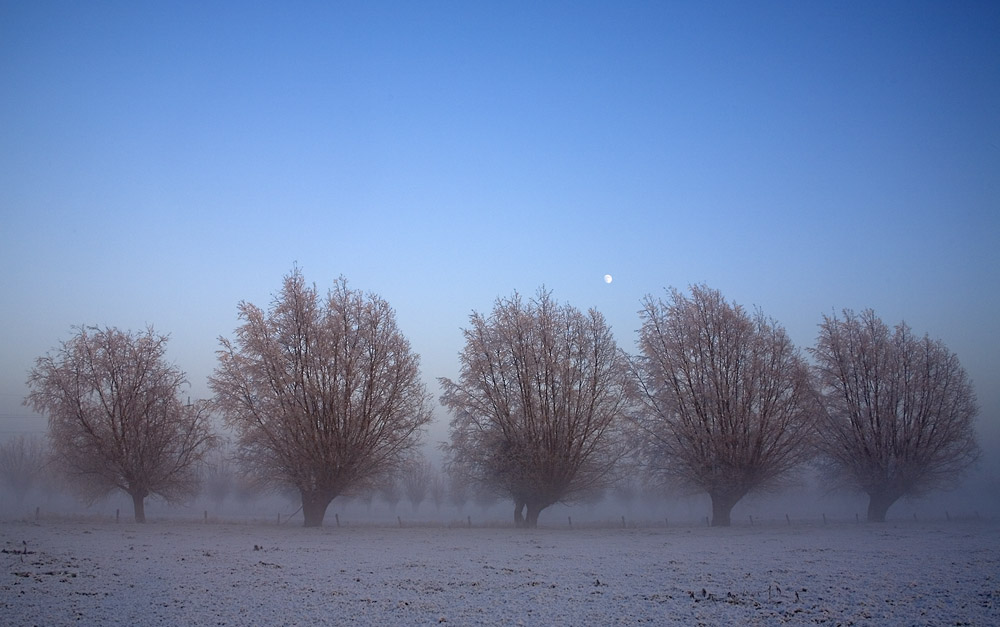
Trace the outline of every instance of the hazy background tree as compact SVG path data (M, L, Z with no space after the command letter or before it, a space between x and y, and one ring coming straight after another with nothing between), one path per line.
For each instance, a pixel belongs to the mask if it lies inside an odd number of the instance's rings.
M474 488L471 497L473 504L479 507L483 515L486 515L492 507L498 503L499 499L497 492L493 489L483 484L477 484L469 487ZM524 525L523 514L522 519L518 524Z
M611 489L611 495L616 502L624 507L626 512L631 513L633 504L638 498L641 485L634 475L621 476Z
M27 380L30 393L24 402L48 417L50 442L55 464L90 502L117 489L132 496L136 522L145 522L144 503L146 496L159 495L169 502L180 502L197 494L199 485L198 465L214 444L206 403L185 404L180 394L186 382L184 373L164 360L168 338L148 328L144 333L123 332L116 328L81 328L54 353L38 359Z
M202 488L204 493L215 505L217 509L221 509L223 502L231 495L237 492L239 483L239 478L233 465L232 460L233 452L227 443L217 447L207 456L202 468Z
M382 477L381 481L379 482L377 490L379 498L388 505L391 512L395 515L398 504L403 499L404 491L399 475L391 474Z
M321 526L328 504L338 495L360 483L395 472L419 442L420 429L430 421L429 398L419 376L419 359L397 327L395 314L385 299L349 289L341 277L324 298L296 269L284 279L283 289L266 312L247 302L239 303L240 324L234 341L220 339L219 364L210 382L227 423L238 433L239 459L246 470L274 487L288 486L301 495L305 526Z
M581 497L613 480L612 471L623 450L620 427L629 387L628 372L605 319L594 309L585 314L568 305L559 305L548 291L540 290L535 298L526 302L518 295L497 301L489 318L474 312L470 317L470 327L464 331L466 346L460 354L461 367L459 380L439 379L444 390L441 401L452 413L450 442L445 449L453 470L515 502L515 523L536 526L539 513L552 504Z
M413 512L417 511L420 505L426 498L431 487L433 472L430 462L421 457L411 460L404 468L400 479L403 490L411 504Z
M431 499L434 504L436 511L440 511L441 506L443 505L447 496L447 484L444 476L437 468L432 471L429 491Z
M8 438L0 447L0 479L20 506L29 491L41 483L48 464L48 452L42 437L34 435L19 435Z
M371 515L373 502L377 492L378 492L378 487L368 482L364 482L361 484L351 488L350 495L358 500L365 505L366 512Z
M633 361L644 409L637 416L638 432L647 467L652 477L708 493L712 502L712 526L729 526L732 507L749 492L774 486L807 456L814 432L816 404L807 366L781 326L758 312L753 317L740 306L726 302L721 293L704 286L692 286L690 298L673 288L668 302L647 296L641 312L640 355Z
M465 507L472 496L473 488L471 484L471 480L464 472L460 472L458 468L447 465L445 469L445 476L447 477L448 495L448 500L460 513L464 511Z
M869 494L868 521L883 521L890 506L902 496L918 496L933 489L953 486L962 473L978 458L979 450L973 425L978 410L972 386L956 355L950 352L942 342L915 336L904 322L891 329L869 309L858 315L844 310L842 318L824 317L816 347L812 351L822 388L825 411L820 442L829 478L837 484Z

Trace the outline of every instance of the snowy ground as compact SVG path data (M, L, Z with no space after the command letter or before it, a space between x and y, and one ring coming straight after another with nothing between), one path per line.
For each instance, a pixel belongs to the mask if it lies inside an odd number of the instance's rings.
M0 523L0 625L283 625L287 624L456 625L767 624L1000 625L1000 525L983 521L898 522L885 524L763 525L716 529L692 526L651 529L579 528L547 529L337 526L311 529L285 525L176 522L126 523L46 520Z

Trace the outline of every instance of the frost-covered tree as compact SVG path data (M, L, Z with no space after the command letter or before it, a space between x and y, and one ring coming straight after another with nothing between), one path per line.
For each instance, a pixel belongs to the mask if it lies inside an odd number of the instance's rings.
M397 325L394 311L383 298L349 289L345 279L339 279L324 298L296 269L285 278L283 287L267 312L245 301L239 305L240 324L234 341L222 339L218 366L210 382L227 423L238 432L238 456L246 471L275 487L293 488L301 497L305 526L321 526L328 504L338 495L394 472L409 458L431 416L428 395L419 377L419 359Z
M0 480L3 484L14 496L18 504L22 503L25 497L30 490L41 482L47 466L48 456L44 441L41 436L19 435L7 439L0 447Z
M816 347L812 351L822 388L825 410L820 442L829 479L840 485L865 492L869 495L868 521L884 521L889 507L901 497L921 495L936 488L950 487L980 455L973 425L978 409L972 386L956 355L950 352L942 342L916 336L904 322L891 329L869 309L858 315L845 310L842 317L824 317Z
M641 311L640 356L633 361L644 407L636 421L646 465L653 478L707 492L712 502L712 526L729 526L732 507L748 493L775 485L807 457L814 432L816 404L808 367L782 328L759 312L752 316L739 306L726 302L721 293L704 286L692 286L690 298L673 288L668 303L648 296Z
M585 314L572 306L558 304L547 291L540 290L535 298L527 302L518 295L497 301L489 318L474 312L470 317L470 327L464 331L466 346L460 354L461 368L459 380L439 379L444 390L441 401L452 413L450 444L445 446L452 472L466 475L476 483L514 501L516 524L536 527L539 513L550 505L580 497L607 484L623 450L620 430L631 380L604 317L594 309Z
M48 417L50 443L55 464L87 499L93 500L119 489L132 496L136 522L145 522L144 498L156 494L173 503L195 496L199 485L198 466L215 442L206 403L185 404L180 393L186 383L184 373L164 360L168 338L148 328L144 333L126 332L113 328L80 327L73 338L63 343L55 353L38 359L28 378L30 393L24 402Z

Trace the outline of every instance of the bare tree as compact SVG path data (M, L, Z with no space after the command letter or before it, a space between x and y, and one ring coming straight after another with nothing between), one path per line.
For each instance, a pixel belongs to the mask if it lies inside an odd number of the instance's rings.
M431 486L433 473L430 462L425 459L417 458L407 464L401 477L402 488L411 504L413 511L417 511L420 505L425 499Z
M470 497L473 503L479 507L484 515L498 502L499 498L496 491L483 484L477 484L472 488L476 488ZM518 522L519 525L525 525L522 511L522 520ZM519 513L516 509L515 516Z
M239 480L231 462L232 454L228 445L222 445L214 449L213 453L208 457L203 465L203 488L207 495L213 502L219 510L226 498L237 491Z
M0 448L0 478L5 486L12 492L18 504L22 503L27 493L41 481L47 465L47 451L43 439L39 436L18 435L7 439Z
M470 317L471 327L464 331L466 346L460 355L461 369L459 380L439 379L445 391L440 400L453 413L450 442L445 448L453 472L465 473L471 480L515 501L515 523L535 527L540 511L555 503L582 497L587 491L598 490L613 479L612 472L623 450L619 431L627 400L630 379L611 332L601 313L591 309L586 315L573 307L556 303L549 292L542 290L528 303L519 296L497 300L490 318L474 312Z
M447 478L448 500L459 512L463 512L471 496L472 487L469 478L455 467L447 466L445 472Z
M972 386L958 359L942 342L916 337L904 322L891 329L869 309L858 315L844 310L844 318L824 317L816 347L812 351L823 390L825 413L820 443L829 477L842 485L869 494L868 520L883 522L890 506L902 496L918 496L932 489L950 487L980 455L973 425L978 409Z
M240 459L246 470L275 487L291 487L301 495L305 526L321 526L328 504L338 495L380 475L393 473L417 445L422 427L430 421L429 398L419 376L419 359L397 326L394 312L384 299L349 289L342 277L324 297L306 284L298 268L285 277L283 288L267 313L246 301L239 304L241 323L234 342L222 338L218 366L210 382L219 408L239 436Z
M447 495L447 486L444 475L438 470L433 470L431 477L430 486L429 490L431 498L436 510L439 511L444 502Z
M617 502L625 507L628 512L631 512L633 503L637 500L641 486L634 476L623 476L613 487L611 492L614 498Z
M733 506L749 492L774 486L805 458L814 429L816 406L807 366L782 328L759 312L752 316L739 306L727 303L719 292L704 286L693 286L690 299L674 288L667 303L647 296L644 303L639 343L642 355L632 362L640 385L644 409L637 417L642 451L651 477L709 493L712 503L712 526L728 526Z
M124 332L113 328L81 327L73 338L62 344L55 354L39 358L27 381L31 392L24 402L49 418L49 435L55 462L86 498L93 500L119 489L132 496L136 522L145 522L144 503L146 496L158 495L170 502L178 502L198 494L198 465L214 443L206 403L184 404L180 392L186 383L184 373L164 361L167 338L149 328L143 333Z
M402 500L404 490L399 477L395 475L386 475L377 486L378 497L389 506L391 512L395 514L398 504Z
M352 498L356 498L364 504L368 514L371 514L373 502L377 492L378 492L378 487L372 484L366 482L356 487L352 487L349 494Z

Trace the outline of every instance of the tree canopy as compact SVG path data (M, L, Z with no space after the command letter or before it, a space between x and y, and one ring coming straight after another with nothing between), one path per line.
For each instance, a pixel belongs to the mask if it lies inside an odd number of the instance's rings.
M306 282L298 269L285 277L283 287L267 312L245 301L239 304L241 323L233 341L222 338L218 367L209 382L216 394L215 403L238 435L239 456L244 468L266 485L292 487L301 495L306 526L321 526L327 507L336 496L396 471L418 445L422 427L430 421L429 397L419 377L419 358L397 326L394 310L381 297L349 289L342 277L324 297Z
M141 334L110 328L82 327L53 354L39 358L27 381L30 391L25 403L48 416L50 441L56 465L86 497L92 500L119 488L133 498L136 522L145 522L144 498L156 494L171 502L181 501L198 493L198 465L215 442L205 403L184 403L180 392L186 383L184 373L164 360L168 338L149 328Z
M868 519L883 522L890 506L902 496L917 496L933 489L951 486L980 455L973 425L978 409L972 386L956 355L941 342L916 336L904 322L891 329L870 309L858 315L844 310L843 318L824 316L816 346L813 350L824 407L820 444L829 477L837 484L865 492L869 495Z
M452 412L450 443L446 446L451 471L514 501L516 523L536 527L539 512L554 503L574 499L606 486L623 451L621 428L631 378L603 315L593 309L585 313L571 306L558 304L547 291L540 290L535 298L527 301L517 294L496 301L490 317L474 312L464 333L466 344L460 355L461 369L459 380L439 379L444 391L440 401Z
M729 525L732 507L749 492L775 485L808 456L815 423L816 406L807 366L781 326L758 312L752 316L741 307L727 302L719 291L703 286L692 286L690 298L674 288L667 302L647 296L641 313L640 354L633 362L643 408L636 416L643 460L652 478L706 492L712 498L712 525Z

